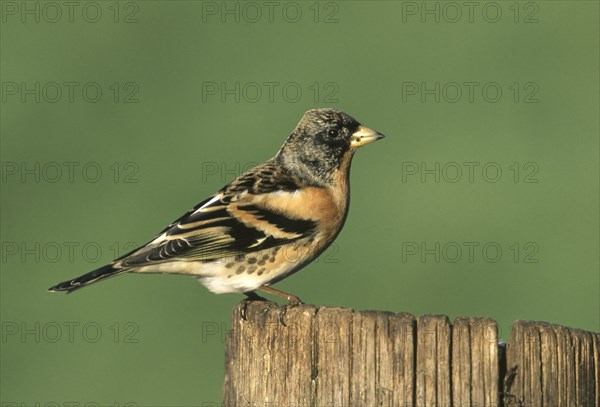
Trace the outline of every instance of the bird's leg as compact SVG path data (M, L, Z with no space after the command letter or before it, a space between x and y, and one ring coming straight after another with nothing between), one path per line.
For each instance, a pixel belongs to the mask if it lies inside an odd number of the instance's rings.
M247 296L247 300L256 301L267 301L267 299L259 295L254 291L243 292Z
M276 289L269 286L264 285L264 286L259 287L258 290L277 296L284 299L290 303L296 305L303 304L303 302L299 298L295 296Z

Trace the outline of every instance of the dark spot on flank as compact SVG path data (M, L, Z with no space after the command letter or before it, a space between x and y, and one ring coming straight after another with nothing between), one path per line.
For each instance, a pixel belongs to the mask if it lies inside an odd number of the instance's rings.
M250 264L254 264L258 261L257 260L254 256L253 258L250 258L246 261Z
M272 263L276 262L275 261L275 256L273 256L268 260Z
M228 263L224 266L227 268L231 268L233 267L235 263L231 262Z
M264 260L260 260L257 264L260 266L264 266L266 263L266 261Z
M245 266L239 266L237 270L236 269L236 274L240 274L244 272L245 270Z
M257 273L258 276L261 276L264 272L265 269L264 268L260 268Z
M249 267L247 273L250 274L254 273L257 269L257 266L253 266L255 265Z
M236 262L240 262L245 260L245 255L241 254L240 255L236 255L235 260Z
M269 254L267 254L269 253L265 254L262 256L262 260L267 260L269 258Z

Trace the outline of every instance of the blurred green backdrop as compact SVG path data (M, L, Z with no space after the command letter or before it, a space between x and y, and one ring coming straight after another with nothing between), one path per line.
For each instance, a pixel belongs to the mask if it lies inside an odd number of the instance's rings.
M3 1L1 35L2 131L1 396L3 403L95 402L104 405L195 406L221 402L225 340L232 308L243 296L211 294L193 279L173 276L122 276L67 296L45 292L49 286L102 265L134 245L144 243L175 218L245 169L274 155L307 108L329 106L345 111L388 137L358 152L352 170L352 203L347 225L331 250L301 272L276 285L313 304L409 312L492 317L498 321L505 340L514 319L542 320L594 331L599 331L600 291L598 248L598 1L485 2L420 2L368 1L248 3L232 2L164 1L46 3Z

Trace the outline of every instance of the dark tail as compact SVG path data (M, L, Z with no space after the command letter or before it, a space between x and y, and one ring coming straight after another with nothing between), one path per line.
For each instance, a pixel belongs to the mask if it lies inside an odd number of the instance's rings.
M125 269L114 269L112 264L109 264L74 279L63 282L49 288L49 291L54 292L65 291L69 293L83 287L101 280L117 275L128 270Z

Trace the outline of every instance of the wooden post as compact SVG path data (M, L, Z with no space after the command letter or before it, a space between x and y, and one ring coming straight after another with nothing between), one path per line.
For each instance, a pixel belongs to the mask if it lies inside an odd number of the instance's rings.
M515 370L514 378L507 377L512 383L505 398L507 407L519 407L519 400L525 400L530 406L600 406L600 349L600 334L587 332L546 323L523 321L518 321L513 325L507 349L507 366Z
M355 311L343 308L316 307L308 305L280 307L271 302L254 301L240 303L234 310L231 333L226 344L226 370L224 388L224 406L340 407L345 406L453 407L539 407L600 406L598 385L600 381L599 358L600 335L542 323L515 322L505 358L499 354L496 322L488 318L456 318L452 324L446 316L424 316L416 318L410 314L375 311Z

